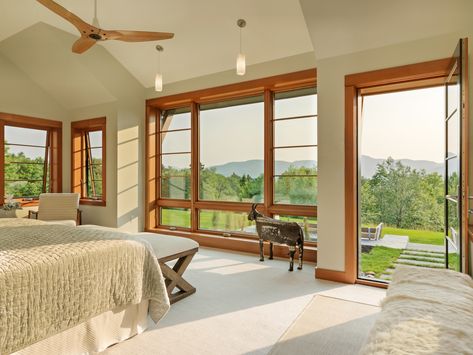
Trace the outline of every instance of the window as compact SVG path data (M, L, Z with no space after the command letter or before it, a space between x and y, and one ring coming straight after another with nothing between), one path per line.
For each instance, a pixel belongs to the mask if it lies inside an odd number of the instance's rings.
M60 169L61 159L60 154L62 123L55 121L3 114L0 113L0 128L2 132L1 156L4 164L4 168L1 178L1 199L9 203L18 202L22 205L34 205L40 194L44 192L59 192L62 186L61 181Z
M298 221L304 227L307 243L316 242L317 213L317 102L314 71L308 71L151 100L147 101L148 109L146 143L147 164L146 207L146 230L178 230L195 233L255 238L256 230L254 223L247 220L247 216L253 203L258 203L258 210L266 215L283 219Z
M317 199L317 99L315 88L284 92L275 94L274 120L273 118L274 130L274 203L279 204L308 205L316 205Z
M180 109L165 110L161 112L160 123L161 159L161 198L188 200L190 199L190 192L191 138L191 131L190 108L182 108Z
M218 201L263 202L264 191L263 187L264 165L264 105L262 96L214 103L200 106L199 127L200 158L199 195L200 200Z
M106 121L105 117L94 119L72 122L71 125L72 147L72 191L79 193L81 197L80 203L85 204L105 206L105 170L106 164L105 157Z

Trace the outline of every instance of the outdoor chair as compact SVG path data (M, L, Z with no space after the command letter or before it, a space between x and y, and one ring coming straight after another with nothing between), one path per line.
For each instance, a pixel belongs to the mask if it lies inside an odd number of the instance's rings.
M375 227L362 227L361 230L361 237L362 239L375 240L379 240L380 238L382 233L383 223L381 223Z
M28 219L37 219L53 223L75 226L81 224L81 212L78 208L79 204L80 195L76 193L44 193L39 195L39 202L38 211L29 211Z

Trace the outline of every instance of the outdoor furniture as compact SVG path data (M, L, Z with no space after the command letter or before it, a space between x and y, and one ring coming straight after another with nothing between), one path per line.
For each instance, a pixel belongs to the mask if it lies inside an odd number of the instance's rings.
M196 292L196 288L186 281L182 276L199 248L199 244L192 239L158 234L154 233L138 233L136 236L148 242L152 247L160 264L163 275L165 279L166 286L171 305L172 304ZM175 261L173 266L168 265L168 263ZM178 291L174 292L175 288Z
M76 226L81 224L81 211L78 209L80 196L78 193L43 193L39 195L39 200L38 211L29 211L28 218L37 219L53 223Z
M379 240L381 236L383 225L383 223L381 223L375 227L362 227L361 230L361 237L362 239L375 240Z

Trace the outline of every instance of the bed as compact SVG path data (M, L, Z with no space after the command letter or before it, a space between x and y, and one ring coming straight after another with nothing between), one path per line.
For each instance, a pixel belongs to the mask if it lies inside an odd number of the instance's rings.
M150 246L129 234L97 229L85 229L26 219L0 219L0 354L67 353L89 353L100 352L109 346L146 330L148 314L154 322L158 322L169 310L169 301L160 267Z

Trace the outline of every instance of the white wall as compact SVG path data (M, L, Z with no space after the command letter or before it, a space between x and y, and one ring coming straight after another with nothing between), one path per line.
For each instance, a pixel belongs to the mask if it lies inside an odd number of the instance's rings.
M338 271L344 271L345 243L345 219L344 210L345 206L344 191L344 121L345 117L344 106L345 101L344 84L345 75L415 63L448 57L452 54L460 37L469 36L473 47L473 31L466 31L462 33L455 33L356 53L342 56L323 59L317 61L318 76L318 109L319 115L318 138L319 149L318 153L319 183L318 250L318 267ZM470 91L470 102L473 102L473 93ZM470 116L473 117L472 110L470 105ZM470 129L471 140L473 139L472 130Z

